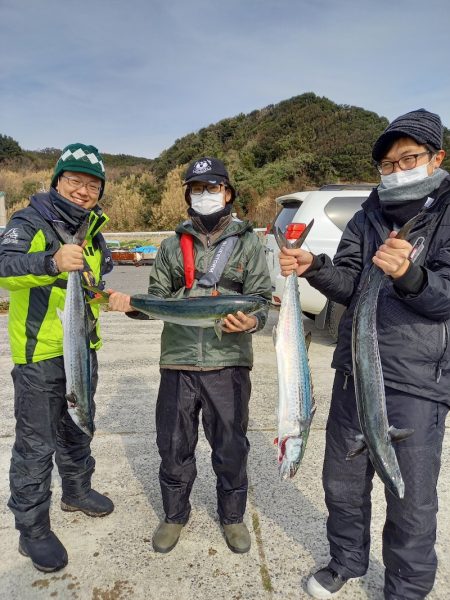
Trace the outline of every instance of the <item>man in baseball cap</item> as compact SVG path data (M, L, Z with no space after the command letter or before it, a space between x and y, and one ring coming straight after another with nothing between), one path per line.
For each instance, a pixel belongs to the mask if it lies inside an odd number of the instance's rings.
M186 187L185 196L187 203L191 204L190 193L190 185L194 182L206 182L213 186L218 186L222 185L231 192L230 197L230 203L234 202L236 195L236 191L230 182L228 172L223 162L217 158L211 157L203 157L191 163L187 169L185 176L184 183Z
M201 408L204 431L212 449L211 459L217 480L217 509L227 545L234 553L246 553L250 550L251 538L244 520L248 490L247 463L249 444L247 437L250 391L250 370L253 364L252 338L251 334L263 328L267 318L268 308L264 308L259 315L229 314L223 323L223 335L220 340L213 328L204 329L165 322L161 340L160 372L161 377L156 410L157 445L161 458L159 477L165 515L153 534L152 542L155 552L168 553L175 547L191 512L190 493L197 474L195 452L198 436L199 414ZM249 222L234 218L231 212L232 203L236 195L223 162L215 157L202 156L188 166L184 181L189 219L177 226L175 234L162 242L150 275L148 293L165 298L215 296L222 294L252 294L271 299L271 283L263 247ZM142 312L133 314L127 295L115 293L110 296L110 308L127 312L132 318L143 318Z

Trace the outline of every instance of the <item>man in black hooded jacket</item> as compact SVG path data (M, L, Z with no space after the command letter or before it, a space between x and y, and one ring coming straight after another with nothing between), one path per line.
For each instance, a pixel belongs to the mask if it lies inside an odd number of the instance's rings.
M370 545L371 492L374 470L367 452L348 462L345 457L355 444L355 437L361 433L356 407L351 350L352 318L367 271L374 264L386 274L379 296L377 319L378 340L385 385L388 424L397 428L411 428L415 433L394 447L405 485L405 494L402 501L386 490L387 514L383 532L383 558L385 566L384 599L389 600L417 600L425 598L433 587L437 565L435 548L438 479L446 416L450 405L450 355L449 332L450 304L450 175L439 167L444 157L442 124L438 115L420 109L398 117L385 130L373 146L372 156L381 175L381 182L349 223L343 235L333 262L324 254L315 256L303 250L283 250L279 258L283 276L295 271L330 299L347 307L340 324L338 341L332 364L336 371L327 428L323 481L328 512L327 531L331 557L330 563L309 578L307 591L313 598L330 598L337 594L349 579L363 576L368 568ZM420 211L424 211L406 240L396 239L396 231ZM414 246L415 262L408 259Z

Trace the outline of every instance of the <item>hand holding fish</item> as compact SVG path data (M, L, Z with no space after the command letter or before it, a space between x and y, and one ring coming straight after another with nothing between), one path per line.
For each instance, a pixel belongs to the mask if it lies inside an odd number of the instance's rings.
M257 324L257 318L252 315L245 315L243 312L239 311L234 315L230 314L223 320L222 329L225 333L231 333L244 332L248 330L253 329Z
M409 257L412 250L412 245L407 241L403 239L397 239L397 232L391 232L384 244L380 246L372 260L374 264L378 267L387 275L395 279L404 275L408 269L410 264Z
M82 270L84 268L83 253L83 249L82 245L66 243L60 247L53 257L60 272L69 272Z
M283 276L287 278L294 270L299 277L309 268L313 261L313 256L310 252L297 248L293 248L289 249L283 246L279 255L280 269Z
M134 311L130 304L130 295L115 291L111 289L106 290L109 295L109 308L111 311L126 312L124 313Z

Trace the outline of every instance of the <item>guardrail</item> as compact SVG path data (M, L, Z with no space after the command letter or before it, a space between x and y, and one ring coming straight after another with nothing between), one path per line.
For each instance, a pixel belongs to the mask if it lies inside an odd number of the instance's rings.
M124 237L132 239L141 238L145 238L155 236L167 236L172 235L176 232L172 230L173 231L147 231L125 232L103 232L104 238L117 238ZM260 233L265 231L265 228L254 228L253 231Z

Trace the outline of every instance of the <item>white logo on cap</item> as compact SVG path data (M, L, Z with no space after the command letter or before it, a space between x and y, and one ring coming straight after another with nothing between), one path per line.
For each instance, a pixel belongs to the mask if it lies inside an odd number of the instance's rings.
M212 165L210 160L208 159L204 159L206 160L200 160L196 162L193 168L193 173L197 174L201 174L209 171L212 169Z

